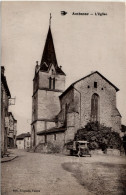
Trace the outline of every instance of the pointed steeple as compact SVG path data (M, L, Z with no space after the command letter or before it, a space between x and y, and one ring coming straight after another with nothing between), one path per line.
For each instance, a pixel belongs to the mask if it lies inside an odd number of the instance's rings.
M40 65L40 71L44 71L44 72L48 71L48 70L52 64L53 64L55 68L57 73L62 74L64 74L65 76L65 74L58 65L56 57L55 50L54 46L53 39L51 31L51 16L50 14L49 28L46 40L44 49Z
M40 66L41 67L40 70L43 66L44 65L45 65L49 67L51 63L52 64L56 67L57 65L57 61L54 47L52 35L50 25L49 28L47 36L45 45L42 58Z

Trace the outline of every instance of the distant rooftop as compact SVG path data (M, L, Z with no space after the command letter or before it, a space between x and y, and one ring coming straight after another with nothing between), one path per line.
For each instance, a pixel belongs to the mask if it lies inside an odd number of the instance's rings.
M17 136L16 139L19 140L24 139L26 137L31 137L31 135L28 131L28 133L23 133Z

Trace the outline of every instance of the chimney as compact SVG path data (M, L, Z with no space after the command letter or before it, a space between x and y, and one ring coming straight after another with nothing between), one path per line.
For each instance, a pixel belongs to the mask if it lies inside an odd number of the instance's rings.
M3 76L5 71L5 70L4 66L1 66L1 72Z

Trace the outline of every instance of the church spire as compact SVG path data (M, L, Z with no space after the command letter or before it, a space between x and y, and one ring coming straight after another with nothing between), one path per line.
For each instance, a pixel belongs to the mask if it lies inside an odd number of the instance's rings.
M58 65L56 57L54 45L53 40L51 29L51 19L52 17L50 13L49 25L49 28L45 44L42 57L40 65L40 70L45 72L48 71L48 70L52 64L53 64L57 72L57 73L66 75L64 73Z
M52 16L50 12L50 14L49 25L51 28L51 20Z

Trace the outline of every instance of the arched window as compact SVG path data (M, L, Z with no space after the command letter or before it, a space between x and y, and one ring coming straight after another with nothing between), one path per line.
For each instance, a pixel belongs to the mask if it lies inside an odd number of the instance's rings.
M99 121L99 95L95 93L95 94L92 95L91 102L91 120L92 122L96 122Z
M49 89L55 89L55 78L53 78L49 77Z

